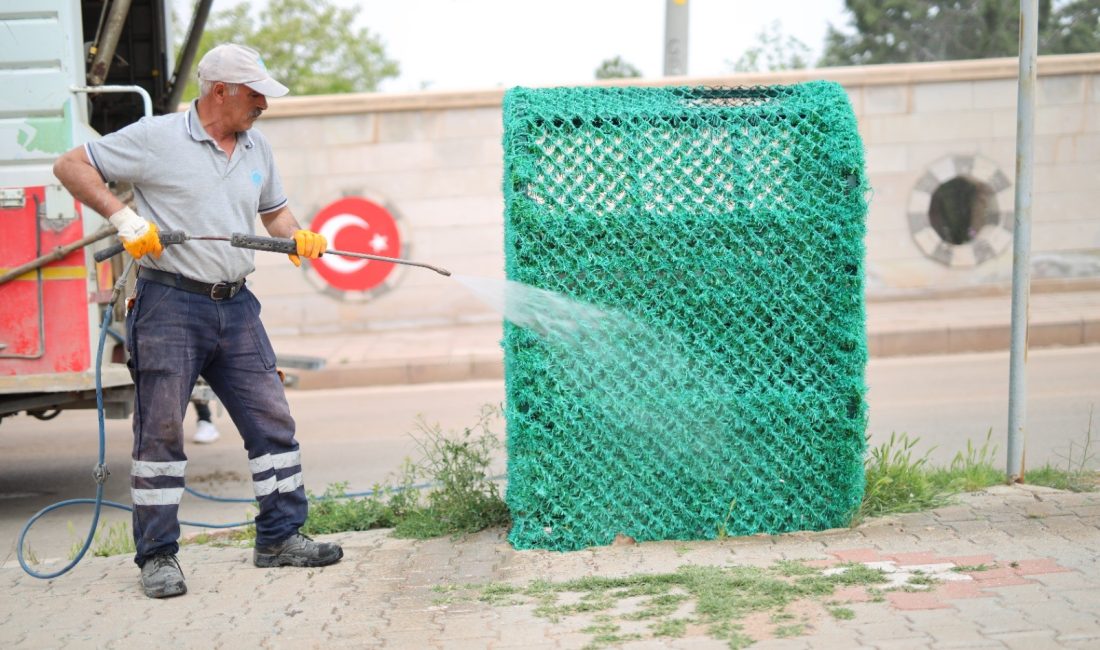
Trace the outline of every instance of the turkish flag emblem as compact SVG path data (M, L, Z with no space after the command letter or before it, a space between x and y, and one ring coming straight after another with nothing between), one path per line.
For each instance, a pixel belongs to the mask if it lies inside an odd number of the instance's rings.
M310 229L326 238L329 249L392 257L401 257L402 243L396 220L390 212L380 205L362 197L345 197L330 204L317 213L310 224ZM338 290L361 292L376 288L393 272L395 264L391 263L328 254L310 261L314 270L327 284Z

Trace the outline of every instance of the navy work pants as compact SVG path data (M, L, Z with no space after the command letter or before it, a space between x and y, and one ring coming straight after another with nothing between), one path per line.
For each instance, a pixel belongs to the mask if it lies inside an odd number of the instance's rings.
M227 410L242 437L248 456L259 513L256 518L257 545L272 545L293 534L306 522L307 506L294 423L275 364L275 354L260 319L260 303L245 286L232 298L220 300L139 278L133 305L127 317L129 364L136 388L131 480L136 561L140 566L152 555L177 552L180 529L177 510L183 493L186 459L182 426L193 387L201 374Z

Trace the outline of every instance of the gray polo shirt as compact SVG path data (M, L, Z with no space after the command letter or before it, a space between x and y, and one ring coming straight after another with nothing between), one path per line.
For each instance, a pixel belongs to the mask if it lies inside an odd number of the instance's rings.
M85 145L88 157L106 181L129 181L134 187L137 213L163 230L179 230L191 235L229 235L233 233L254 234L256 215L274 212L288 203L267 141L255 128L237 134L237 144L230 159L204 130L194 101L188 111L147 118ZM254 271L254 251L232 247L226 242L189 241L181 245L166 247L159 261L148 254L138 261L141 265L175 273L204 282L235 281Z

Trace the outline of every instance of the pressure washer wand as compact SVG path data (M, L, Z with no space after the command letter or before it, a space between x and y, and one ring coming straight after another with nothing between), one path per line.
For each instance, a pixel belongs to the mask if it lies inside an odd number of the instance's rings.
M229 236L208 235L202 236L193 236L177 231L160 231L159 236L163 246L179 244L192 240L228 241L231 246L253 250L291 254L297 254L297 243L292 239L267 237L235 233ZM429 269L444 276L451 276L451 271L436 266L404 259L347 251L329 249L322 253L413 266ZM123 251L124 247L120 242L95 254L95 261L101 262Z
M292 239L274 238L234 233L229 239L231 246L255 250L293 254L297 254L297 243ZM328 249L322 254L330 254L420 267L429 269L444 276L450 276L451 272L445 269L424 263L402 259L355 252Z

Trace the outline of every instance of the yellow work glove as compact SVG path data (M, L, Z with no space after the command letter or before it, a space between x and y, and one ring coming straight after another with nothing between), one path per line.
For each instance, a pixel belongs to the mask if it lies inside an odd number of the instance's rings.
M300 256L315 259L321 256L327 249L327 240L321 235L311 231L299 229L293 233L293 238L297 246L297 254L288 255L291 262L297 267L301 266Z
M143 219L128 207L124 207L109 218L110 223L117 229L119 238L127 251L135 258L140 258L146 254L151 253L158 259L163 251L156 225Z

